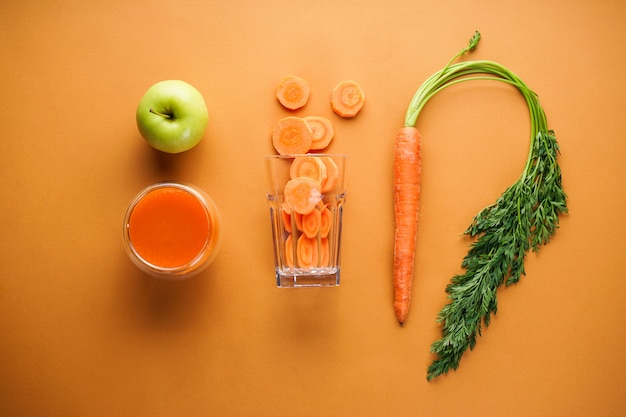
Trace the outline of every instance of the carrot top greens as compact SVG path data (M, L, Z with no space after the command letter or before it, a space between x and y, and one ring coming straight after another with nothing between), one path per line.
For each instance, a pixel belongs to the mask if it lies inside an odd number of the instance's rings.
M554 132L549 129L546 117L537 95L519 78L512 72L496 62L482 60L454 63L456 59L475 48L481 38L477 31L467 46L463 49L440 71L434 74L421 85L412 100L406 113L405 126L415 126L417 118L429 99L444 89L459 83L474 80L490 80L508 83L520 92L528 105L531 127L529 152L524 169L517 181L504 191L495 203L481 210L464 233L476 238L462 262L465 272L453 277L446 288L449 300L439 313L437 319L442 325L442 337L431 345L431 351L437 356L427 370L427 379L431 379L458 368L462 355L468 348L473 349L483 326L489 326L491 315L497 313L497 289L502 285L508 286L515 283L525 274L524 257L529 250L538 251L541 246L547 244L558 228L560 215L567 212L566 197L561 180L561 172L557 159L559 148Z

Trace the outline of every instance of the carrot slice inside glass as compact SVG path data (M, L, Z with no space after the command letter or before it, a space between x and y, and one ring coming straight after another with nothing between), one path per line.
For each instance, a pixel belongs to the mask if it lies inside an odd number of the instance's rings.
M321 158L317 157L297 156L293 161L290 168L290 178L305 177L313 179L322 185L326 181L327 175L327 170L326 165Z
M307 177L298 177L288 181L284 189L284 201L288 208L292 208L296 213L303 214L307 214L314 210L316 205L322 200L321 188L319 182Z
M332 213L328 207L324 207L320 213L320 236L325 239L329 234L331 228L332 218Z
M309 268L314 267L318 265L319 253L316 239L308 238L303 234L298 238L297 245L297 250L298 266L305 268Z
M286 265L291 268L295 267L294 266L293 245L293 241L292 234L289 234L285 241L285 245L284 249L285 253L285 257Z
M330 243L328 238L324 238L320 239L320 266L330 266Z
M320 158L326 169L326 177L322 184L322 193L327 193L333 190L335 187L336 182L339 176L339 169L337 165L334 160L330 157L322 157Z
M316 237L321 228L321 212L317 210L314 210L310 213L302 216L302 231L306 237L312 238Z

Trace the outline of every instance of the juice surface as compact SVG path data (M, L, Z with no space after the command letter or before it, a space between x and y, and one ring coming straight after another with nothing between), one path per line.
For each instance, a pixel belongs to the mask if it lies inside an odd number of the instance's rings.
M137 253L145 260L159 267L168 268L178 267L188 263L198 256L208 240L210 229L208 216L202 203L192 194L184 190L172 187L168 187L153 190L143 197L135 206L129 220L129 234L131 243Z

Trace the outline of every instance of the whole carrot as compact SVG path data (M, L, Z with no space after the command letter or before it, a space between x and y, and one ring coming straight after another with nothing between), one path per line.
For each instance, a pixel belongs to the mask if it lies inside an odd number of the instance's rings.
M396 137L394 161L394 204L395 226L394 253L394 311L398 321L402 326L407 318L411 300L411 293L413 277L419 209L421 170L421 136L415 127L417 118L426 102L437 92L439 87L448 80L440 74L436 74L423 84L434 88L419 88L410 103L405 116L404 127L400 129ZM458 52L448 64L446 69L460 56L474 49L480 39L480 35L477 31L466 47Z
M509 286L518 282L525 273L524 260L528 250L535 252L550 241L559 226L559 216L567 212L566 195L562 185L561 170L557 160L559 148L554 132L548 127L547 118L536 94L510 70L497 62L484 60L454 63L456 59L475 48L480 38L480 33L476 32L466 47L459 51L445 67L428 78L417 90L408 108L403 129L399 132L396 147L396 158L404 156L398 149L408 148L407 127L414 127L421 110L433 96L444 89L462 82L475 80L503 82L516 88L528 104L531 128L529 152L524 170L516 182L506 189L495 203L484 208L473 219L465 234L475 239L460 265L465 271L454 276L446 288L448 302L438 314L437 321L441 323L441 338L431 344L431 351L436 357L426 371L428 380L457 369L464 352L475 347L483 328L489 325L492 317L497 311L497 291L502 285ZM408 309L410 298L410 275L405 272L412 269L412 260L407 260L411 253L400 259L399 276L396 280L396 296L400 293L400 306L396 300L396 315ZM396 244L414 249L414 243L408 236L409 231L413 232L413 212L408 203L401 200L406 209L398 221ZM404 191L406 200L415 191ZM395 163L401 173L403 160ZM412 153L419 155L419 148ZM401 324L405 317L399 316Z
M394 311L398 321L402 326L407 318L410 306L417 233L421 174L421 138L419 132L415 127L405 126L399 130L396 138L394 156L394 211L395 227L394 250Z

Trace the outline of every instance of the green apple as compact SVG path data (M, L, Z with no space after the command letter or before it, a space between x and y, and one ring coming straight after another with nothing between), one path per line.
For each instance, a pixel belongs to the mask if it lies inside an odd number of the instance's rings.
M208 121L208 110L202 94L193 86L181 80L165 80L152 85L145 93L138 106L136 113L136 120L139 131L145 140L154 148L167 153L179 153L190 149L197 145L204 136Z

